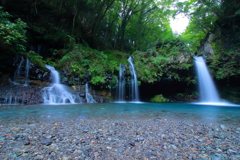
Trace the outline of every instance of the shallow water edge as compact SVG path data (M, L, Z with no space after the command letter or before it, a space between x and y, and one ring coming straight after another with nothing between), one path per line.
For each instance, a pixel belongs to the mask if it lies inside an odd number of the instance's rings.
M100 103L94 104L81 104L59 105L38 105L4 106L0 106L0 124L10 124L12 123L17 124L34 123L55 122L74 121L83 119L86 120L133 120L156 119L173 119L181 121L184 120L196 122L225 124L228 125L239 126L240 122L240 107L236 106L208 105L202 105L190 103Z

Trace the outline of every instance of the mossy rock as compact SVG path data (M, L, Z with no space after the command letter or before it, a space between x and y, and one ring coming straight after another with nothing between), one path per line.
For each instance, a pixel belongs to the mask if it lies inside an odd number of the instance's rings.
M156 103L164 102L168 102L170 101L161 94L158 95L156 95L149 101Z

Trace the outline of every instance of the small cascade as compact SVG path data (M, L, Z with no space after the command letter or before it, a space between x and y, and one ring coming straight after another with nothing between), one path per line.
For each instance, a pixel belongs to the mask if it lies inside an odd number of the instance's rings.
M31 65L31 63L28 58L24 58L23 56L19 57L15 60L19 62L17 67L14 73L14 75L13 79L11 79L9 78L5 85L4 85L1 86L0 97L0 104L3 105L19 105L23 104L28 101L26 97L26 100L24 97L24 93L25 91L29 91L30 89L31 88L27 87L29 84L29 72ZM30 93L28 98L32 96L31 95ZM8 85L6 85L7 84L8 82Z
M6 97L5 102L5 104L12 105L19 105L20 103L16 96L12 97L11 95L8 97Z
M85 84L85 90L87 91L85 91L87 103L96 103L96 102L92 95L89 93L88 88L88 83Z
M51 75L53 83L51 86L43 88L42 91L42 96L44 100L44 104L55 104L76 103L81 103L81 99L78 95L74 94L72 89L69 87L60 83L60 77L59 72L55 70L55 68L49 65L46 65L46 69L47 68L51 71Z
M132 57L130 57L129 56L128 61L130 64L129 68L130 68L131 77L130 88L130 100L136 102L140 101L139 100L139 94L138 83L136 71L134 66Z
M21 92L24 91L25 87L20 85L15 85L11 82L9 80L10 85L7 85L1 86L0 95L0 105L18 105L23 104L23 102L19 100L23 97L21 97Z
M207 103L220 103L220 98L211 76L208 70L205 62L203 58L201 57L194 57L195 61L195 63L198 79L199 88L200 92L200 102Z
M28 86L29 84L29 72L31 63L28 58L26 58L25 71L25 82L24 86Z
M125 78L124 73L126 70L124 65L122 64L120 64L119 76L118 80L117 95L117 100L120 101L125 101L125 92L126 82Z
M31 64L31 63L27 57L25 60L23 56L21 56L21 61L20 61L18 66L14 74L13 84L14 83L16 85L21 85L28 86L29 84L29 72Z
M16 82L19 78L21 75L21 70L23 66L24 60L24 59L21 55L21 60L16 70L14 75L14 79L13 82L15 82L17 84Z

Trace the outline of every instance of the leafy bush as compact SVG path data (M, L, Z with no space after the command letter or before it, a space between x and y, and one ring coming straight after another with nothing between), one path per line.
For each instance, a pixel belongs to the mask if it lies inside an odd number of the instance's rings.
M157 95L156 95L149 101L157 103L163 102L167 102L170 101L161 94Z
M167 54L166 51L169 48L162 48L160 53L156 51L146 52L137 51L132 54L133 59L134 57L134 62L135 66L138 76L139 80L151 83L158 81L163 78L166 78L170 80L175 79L181 81L185 81L188 83L193 83L193 76L185 75L179 75L183 72L181 71L187 71L188 73L189 69L193 66L193 64L192 60L189 55L185 55L180 51L181 47L180 49L179 47L178 54L173 54L171 53Z
M223 54L219 55L219 54L209 57L209 61L211 62L209 66L211 71L213 74L217 79L221 79L228 78L232 76L240 76L240 73L239 68L240 70L240 65L239 63L240 59L239 50L234 48L234 49L227 51L223 52Z
M23 54L26 50L26 46L25 48L27 38L26 35L26 31L27 25L19 18L13 21L11 20L12 16L8 12L4 12L2 7L0 5L0 45L2 49L11 53Z
M57 68L66 70L69 76L77 76L83 79L89 76L89 80L94 84L103 84L107 81L114 83L117 76L118 76L119 64L124 64L127 68L125 75L131 74L128 68L129 64L127 60L129 54L121 52L114 50L101 51L90 48L82 45L76 44L74 39L69 35L70 41L68 45L68 49L60 50L54 53L57 57L57 54L61 54L59 64ZM135 51L131 56L133 57L136 70L139 82L143 81L145 82L152 83L160 80L163 76L168 78L169 80L174 79L185 81L188 83L193 83L193 76L185 75L179 75L181 69L187 71L193 66L190 56L182 54L183 49L182 46L174 46L173 42L171 45L168 45L161 48L161 52L154 50L149 50L145 52L141 51ZM109 80L105 75L111 75L113 79ZM175 48L173 54L172 52L168 53L171 48Z
M127 64L127 58L126 54L121 52L115 51L111 51L111 53L108 51L105 52L96 50L94 49L77 44L73 44L69 49L63 50L64 54L64 55L60 60L58 67L59 68L65 69L69 75L76 76L83 78L90 76L92 84L102 84L106 82L107 81L115 82L116 77L114 72L118 70L119 70L119 65L120 63L125 64ZM106 79L106 75L108 75L108 74L112 75L113 79Z
M29 51L29 52L25 54L33 64L37 65L43 68L45 68L46 61L42 59L44 58L43 57L33 51Z

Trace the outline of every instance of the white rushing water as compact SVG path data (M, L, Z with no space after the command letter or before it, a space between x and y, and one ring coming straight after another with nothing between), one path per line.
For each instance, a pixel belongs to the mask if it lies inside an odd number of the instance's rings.
M10 78L8 79L10 86L7 87L6 92L5 90L1 90L0 93L1 91L0 103L6 105L19 105L24 104L24 97L21 102L19 98L22 95L21 90L29 89L27 88L29 85L29 72L31 65L31 63L29 59L22 56L19 57L17 57L16 61L19 61L19 63L14 73L14 75L13 79ZM5 92L4 94L2 93ZM19 60L20 58L20 62Z
M130 100L136 102L140 101L139 100L139 94L138 83L136 71L134 66L132 57L130 57L129 56L128 61L130 64L129 69L130 67L131 77L130 96Z
M206 64L203 58L201 57L194 57L198 80L200 95L200 102L203 103L209 103L209 104L213 103L213 104L217 103L221 103L220 98L219 96L216 88L212 78L209 72Z
M25 72L25 81L24 86L28 86L29 84L29 72L31 63L27 57L26 59Z
M21 60L14 74L14 76L13 83L14 81L17 85L19 83L16 82L21 74L21 69L23 65L24 61L24 59L21 55Z
M87 103L96 103L95 99L93 97L89 92L88 87L88 83L85 84L85 90L87 91L85 91Z
M59 72L55 70L55 68L49 65L46 65L46 69L47 67L51 72L52 81L52 85L48 87L43 88L42 91L43 91L42 96L44 100L44 104L58 104L73 103L71 104L77 103L81 103L81 98L77 95L74 94L71 88L67 86L60 83L60 77Z
M20 61L16 70L14 74L13 84L17 85L21 85L28 86L29 84L29 72L31 64L31 63L27 57L25 60L23 56L21 56L21 61Z

